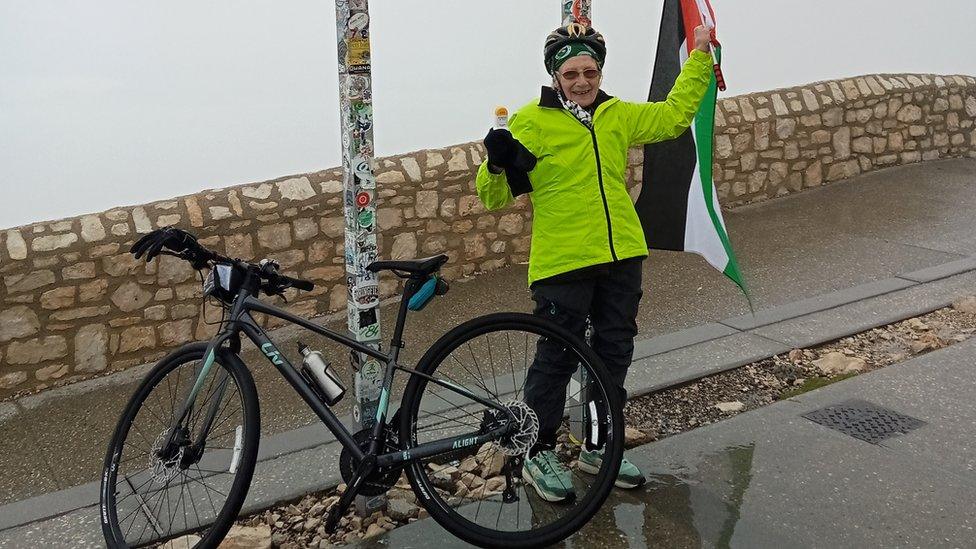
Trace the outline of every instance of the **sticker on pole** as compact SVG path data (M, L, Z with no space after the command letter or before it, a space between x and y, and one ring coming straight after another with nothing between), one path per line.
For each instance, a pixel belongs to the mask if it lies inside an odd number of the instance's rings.
M361 192L356 195L356 206L360 208L364 208L368 206L371 202L371 198L370 193L366 192Z

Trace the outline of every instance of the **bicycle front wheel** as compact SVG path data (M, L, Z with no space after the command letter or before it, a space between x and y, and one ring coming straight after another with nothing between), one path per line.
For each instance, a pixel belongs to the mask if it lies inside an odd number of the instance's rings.
M197 343L184 346L166 357L152 369L127 404L109 445L101 485L101 525L108 547L132 547L149 545L189 533L198 537L197 548L215 548L229 530L243 503L254 471L259 439L259 405L252 377L238 357L225 351L218 351L209 374L205 377L192 407L181 421L178 416L203 367L207 343Z
M419 362L417 370L441 381L464 388L481 401L414 375L406 387L400 411L402 448L406 451L426 443L464 435L450 450L435 456L410 461L406 471L417 497L443 527L461 539L485 547L535 547L553 544L576 532L598 511L614 484L623 450L623 422L621 397L597 355L579 339L551 321L520 313L500 313L473 319L452 330L435 343ZM529 449L539 443L540 435L545 442L556 441L541 469L527 463ZM580 468L578 458L582 447L604 453L600 466ZM509 431L483 444L469 444L470 438L496 431L505 423ZM556 495L542 484L553 478L559 482ZM558 470L556 477L538 477Z

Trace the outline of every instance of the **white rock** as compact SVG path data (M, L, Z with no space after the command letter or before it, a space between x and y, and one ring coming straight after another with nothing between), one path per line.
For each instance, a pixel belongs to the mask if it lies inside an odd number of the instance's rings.
M299 178L294 178L279 182L277 185L283 199L301 201L315 196L315 192L310 183L308 178L303 176Z
M20 231L12 230L7 232L7 248L11 259L18 260L26 259L27 255L27 248L26 243Z
M420 182L422 178L421 170L416 160L411 157L406 157L401 160L401 165L412 182Z
M159 546L159 549L189 549L193 547L202 540L200 537L195 535L187 535L172 540Z
M135 227L137 233L144 234L151 232L153 230L151 221L145 211L142 207L133 208L132 216Z
M814 366L823 373L830 375L862 371L866 365L865 361L859 358L853 357L849 357L839 352L830 352L821 358L813 361Z
M972 314L976 314L976 295L972 296L968 296L957 300L952 303L953 310L954 309L961 312Z
M220 545L220 549L271 549L272 545L272 537L270 525L262 525L254 527L248 527L235 525L230 530L224 540Z
M721 402L714 405L714 407L718 409L724 413L736 412L740 411L744 408L744 404L739 401L730 401L728 402Z

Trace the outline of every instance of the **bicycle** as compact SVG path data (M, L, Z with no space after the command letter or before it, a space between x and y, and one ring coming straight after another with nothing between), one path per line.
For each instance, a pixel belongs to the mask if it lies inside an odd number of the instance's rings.
M339 471L348 488L326 514L325 531L333 531L357 494L380 495L393 487L404 470L419 503L448 531L467 542L486 547L531 547L553 544L576 532L598 511L614 484L623 450L622 402L599 358L582 341L550 321L523 313L495 313L469 320L441 336L412 368L397 363L408 310L419 310L449 287L436 273L448 259L445 255L402 261L375 261L367 267L370 272L388 271L406 281L389 350L385 352L260 300L260 295L278 296L288 289L311 290L314 283L283 275L274 261L249 262L225 257L200 246L189 233L174 231L180 235L156 246L155 255L171 255L191 262L196 269L211 268L204 285L204 298L215 297L226 313L213 340L186 344L156 363L129 400L110 441L101 482L100 519L105 540L110 547L147 545L192 532L202 537L196 547L216 547L230 529L244 502L254 471L259 442L259 409L255 384L240 355L242 333L263 353L342 445ZM587 448L605 451L599 472L582 474L572 466L581 449L568 443L557 452L560 461L571 468L573 498L555 504L540 498L522 472L522 465L538 435L538 417L523 400L524 374L540 341L556 342L577 366L577 380L567 388L568 410L579 407L569 420L583 423L576 431ZM313 377L293 366L251 315L256 312L277 317L365 354L386 366L374 426L351 434L331 410ZM398 411L387 421L389 398L396 369L410 375ZM491 343L505 345L493 355ZM475 479L477 471L491 479Z

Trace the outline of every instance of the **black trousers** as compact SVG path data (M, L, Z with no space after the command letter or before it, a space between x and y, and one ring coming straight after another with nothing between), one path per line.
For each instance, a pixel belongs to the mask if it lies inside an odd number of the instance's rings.
M637 328L636 319L639 303L643 293L641 286L643 258L634 258L596 266L538 281L531 285L532 298L536 303L534 314L553 320L582 339L585 331L585 320L589 315L594 331L591 344L595 352L605 363L615 386L625 401L624 380L632 359ZM540 423L540 434L535 450L554 447L558 428L565 410L568 383L578 365L563 347L549 340L539 339L535 357L529 368L525 385L525 402L537 413Z

